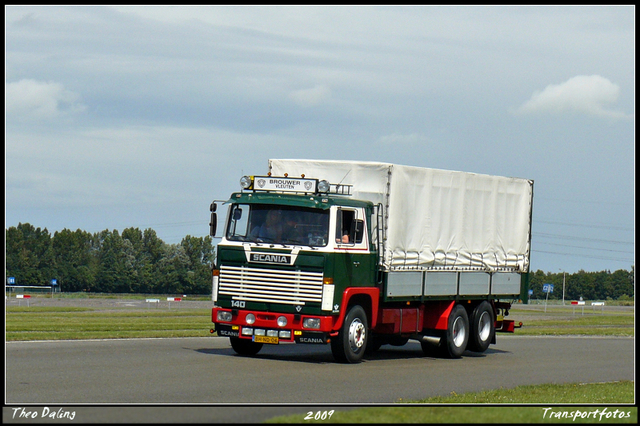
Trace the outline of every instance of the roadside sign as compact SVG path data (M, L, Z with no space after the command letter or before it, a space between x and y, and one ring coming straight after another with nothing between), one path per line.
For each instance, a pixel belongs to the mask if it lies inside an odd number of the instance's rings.
M57 279L52 279L51 281L51 285L55 285L53 286L57 285Z
M167 297L168 304L170 309L172 300L173 301L178 302L182 300L180 297Z
M547 302L549 295L549 293L553 292L553 284L548 283L544 283L546 284L543 284L543 292L546 293L545 306L545 313L546 311Z
M20 299L26 299L27 301L27 306L29 306L29 301L31 297L31 295L25 294L19 294L15 296L17 297L15 298ZM19 302L21 302L20 300Z
M8 277L7 279L7 283L11 285L15 284L15 277Z

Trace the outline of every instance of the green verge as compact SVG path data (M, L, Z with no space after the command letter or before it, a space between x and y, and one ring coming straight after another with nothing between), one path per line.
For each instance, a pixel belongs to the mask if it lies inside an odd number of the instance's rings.
M208 336L211 326L210 309L151 309L147 308L135 309L124 308L108 310L101 308L23 306L7 306L5 318L7 341L23 340L89 339L104 338L151 337L189 337ZM515 335L585 335L634 336L635 330L634 311L625 312L572 314L570 310L545 313L529 310L520 310L513 308L511 314L526 325L516 330Z
M573 312L569 309L545 313L542 311L520 310L515 308L511 310L510 319L516 318L524 323L524 327L516 329L515 334L520 335L592 335L615 336L635 336L635 317L633 311L623 312L604 313L585 311L584 315L579 311Z
M129 309L118 311L107 311L88 308L52 307L7 307L6 312L6 341L45 340L132 338L175 337L203 337L210 336L211 320L211 309L171 310Z
M329 407L322 407L312 411L309 420L304 420L306 414L280 416L269 419L266 423L408 423L426 423L430 424L451 423L465 424L542 423L637 423L637 407L619 404L634 404L634 381L623 381L610 383L521 386L515 388L430 398L418 401L405 401L394 406L348 409ZM513 406L509 404L536 404L536 406ZM540 401L554 401L546 404ZM585 406L585 404L599 404L592 406ZM576 403L582 405L562 405ZM313 419L317 413L319 419Z

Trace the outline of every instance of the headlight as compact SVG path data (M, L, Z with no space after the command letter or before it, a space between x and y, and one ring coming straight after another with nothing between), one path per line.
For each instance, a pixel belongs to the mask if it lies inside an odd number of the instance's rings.
M318 192L323 193L324 193L328 192L330 188L330 184L329 182L325 180L322 180L318 182Z
M283 327L287 325L287 321L286 317L282 316L280 316L279 318L278 316L277 322L278 326Z
M232 321L232 313L227 311L218 311L217 314L217 320L220 321L224 322L228 322Z
M247 324L251 325L255 323L255 315L251 313L250 313L246 315L245 320Z
M303 326L304 328L315 329L320 329L320 319L318 318L307 318L303 319Z
M253 181L252 177L250 176L243 176L240 180L240 184L243 189L249 189L252 187Z

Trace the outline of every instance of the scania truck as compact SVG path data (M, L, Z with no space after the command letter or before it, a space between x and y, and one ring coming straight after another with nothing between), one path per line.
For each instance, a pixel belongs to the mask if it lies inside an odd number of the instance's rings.
M419 341L425 354L457 358L466 351L483 352L496 341L496 331L512 332L523 324L505 319L513 302L527 299L530 256L533 191L533 180L374 162L271 159L265 174L241 177L241 189L226 200L211 203L211 236L216 236L217 204L229 205L213 268L212 307L212 333L229 338L234 352L247 356L255 355L265 346L289 343L328 345L337 362L356 363L385 344L403 345L411 339Z

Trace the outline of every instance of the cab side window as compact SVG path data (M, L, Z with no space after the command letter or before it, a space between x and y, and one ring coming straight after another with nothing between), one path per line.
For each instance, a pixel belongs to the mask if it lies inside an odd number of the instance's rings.
M344 209L340 208L338 212L336 231L336 242L340 244L358 244L362 243L363 237L364 223L362 219L358 218L357 212L356 210Z

